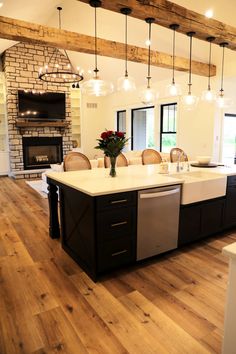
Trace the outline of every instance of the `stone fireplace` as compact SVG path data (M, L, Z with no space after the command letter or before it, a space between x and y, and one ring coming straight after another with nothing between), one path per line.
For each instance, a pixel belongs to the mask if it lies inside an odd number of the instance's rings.
M23 147L23 155L24 169L27 170L36 169L49 168L51 164L60 163L63 161L62 146L62 137L22 137Z
M49 47L24 43L18 43L5 51L2 57L3 69L5 74L6 90L6 105L8 126L10 169L10 175L15 178L31 178L40 177L42 172L52 163L62 161L64 155L72 150L71 113L70 86L43 82L38 77L39 68L43 66L49 59L54 49ZM63 92L66 96L66 113L64 126L51 123L51 125L47 122L37 125L20 126L18 114L18 90L29 90L36 93L43 91L52 92ZM36 141L36 144L45 139L60 139L60 148L54 148L49 144L51 151L47 152L43 146L39 147L40 151L34 144L27 157L25 141L31 138ZM59 64L66 68L68 61L66 57L58 50L58 58ZM32 152L32 149L37 150ZM32 155L34 162L32 161Z

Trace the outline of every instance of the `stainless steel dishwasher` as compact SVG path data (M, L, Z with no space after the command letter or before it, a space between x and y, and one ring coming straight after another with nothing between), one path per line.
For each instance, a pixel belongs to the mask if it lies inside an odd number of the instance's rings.
M138 192L138 211L137 234L137 260L141 260L164 252L170 250L177 248L178 238L179 213L180 203L180 185L179 185L142 190Z

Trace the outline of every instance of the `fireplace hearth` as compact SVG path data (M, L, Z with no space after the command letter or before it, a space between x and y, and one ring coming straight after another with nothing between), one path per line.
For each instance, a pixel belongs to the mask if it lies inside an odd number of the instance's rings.
M62 146L62 137L22 137L23 149L23 153L24 169L27 170L36 169L49 168L50 164L61 163L63 159Z

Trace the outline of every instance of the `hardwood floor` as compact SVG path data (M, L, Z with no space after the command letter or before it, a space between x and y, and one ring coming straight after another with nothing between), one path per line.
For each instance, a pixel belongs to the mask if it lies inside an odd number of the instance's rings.
M49 239L48 234L48 209L47 200L42 198L27 185L24 180L16 181L3 176L0 180L0 354L27 353L37 354L50 353L84 354L82 353L103 354L130 353L134 354L165 353L187 354L221 353L225 299L228 274L228 261L221 253L222 247L236 241L236 233L232 231L206 240L139 265L111 273L95 284L61 248L60 241Z

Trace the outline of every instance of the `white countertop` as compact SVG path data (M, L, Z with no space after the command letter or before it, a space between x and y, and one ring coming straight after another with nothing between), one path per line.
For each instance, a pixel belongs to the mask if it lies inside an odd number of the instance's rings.
M110 177L109 174L110 169L98 168L90 170L67 172L47 172L47 177L87 194L91 196L96 196L115 193L152 188L183 183L180 179L174 178L168 175L163 175L158 173L159 169L159 165L131 165L127 167L116 168L117 173L117 177Z
M159 174L160 165L132 165L125 167L116 168L117 176L113 178L109 176L109 169L99 168L90 170L67 172L47 172L47 176L54 180L87 194L91 196L95 196L144 189L184 183L184 179L172 177L172 173L176 174L176 164L169 164L170 168L170 174ZM230 167L220 166L213 168L203 168L191 167L190 171L205 171L205 172L221 174L225 176L236 175L236 164Z
M202 171L212 173L216 173L221 174L227 176L236 175L236 165L226 166L222 166L218 165L217 167L195 167L190 166L190 171ZM173 173L176 174L176 163L171 163L169 164L170 168L170 176L172 172ZM181 172L186 172L186 170L184 167L184 171ZM194 161L195 163L197 162L195 161ZM191 162L188 163L191 164Z
M232 165L230 166L221 166L210 168L205 168L191 167L192 172L193 171L202 170L209 172L222 174L226 176L236 175L236 165Z
M236 242L233 243L228 245L223 248L222 253L227 256L229 256L229 257L234 259L235 261L236 259Z

